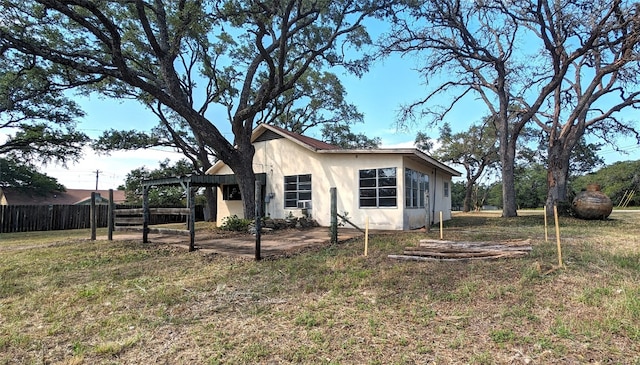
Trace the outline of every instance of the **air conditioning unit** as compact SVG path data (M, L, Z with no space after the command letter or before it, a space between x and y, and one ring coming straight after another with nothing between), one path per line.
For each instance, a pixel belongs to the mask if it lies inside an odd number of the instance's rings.
M302 209L311 209L311 201L298 201L297 204L297 208Z

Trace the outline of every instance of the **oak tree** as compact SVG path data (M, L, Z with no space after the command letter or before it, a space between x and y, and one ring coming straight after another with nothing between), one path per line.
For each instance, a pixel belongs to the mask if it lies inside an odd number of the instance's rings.
M252 131L263 113L274 100L293 88L307 70L341 65L354 72L362 72L367 66L349 59L347 50L357 48L370 42L369 36L362 24L365 18L378 15L390 5L384 0L353 1L337 0L331 2L294 0L267 2L250 0L228 1L175 0L168 2L144 0L94 2L83 0L10 0L2 3L0 19L0 45L76 70L82 74L105 78L94 88L105 95L116 97L134 97L146 102L153 101L171 110L181 117L194 135L234 171L242 194L244 215L252 217L255 203L253 196L255 173L252 166L254 150L250 140ZM234 137L228 139L222 131L229 127Z

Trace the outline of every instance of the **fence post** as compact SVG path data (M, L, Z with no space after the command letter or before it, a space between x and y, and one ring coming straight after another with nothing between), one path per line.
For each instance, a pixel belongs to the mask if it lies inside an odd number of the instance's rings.
M338 241L338 234L337 211L337 192L336 187L330 187L330 197L331 201L330 214L331 214L330 221L330 235L331 239L330 240L331 244L336 244Z
M261 213L262 197L261 190L262 186L260 181L256 180L255 183L255 227L256 231L255 250L255 260L257 261L261 260Z
M113 200L114 198L113 189L109 189L109 203L107 217L108 236L108 240L111 241L113 240L114 220L114 205L115 205Z
M143 243L148 243L149 223L150 218L149 201L148 193L149 191L149 187L144 185L143 190Z
M96 240L96 228L97 224L96 203L96 191L91 193L90 214L91 236L91 240L94 241Z

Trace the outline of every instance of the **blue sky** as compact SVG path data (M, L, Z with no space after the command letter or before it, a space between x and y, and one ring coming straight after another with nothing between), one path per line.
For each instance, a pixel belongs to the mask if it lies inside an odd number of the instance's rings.
M354 126L353 131L372 137L381 137L384 147L412 146L417 129L418 125L408 131L397 131L396 126L396 116L401 104L413 100L425 92L417 73L411 70L411 62L396 57L375 65L370 72L359 78L343 73L339 73L347 91L348 102L354 103L365 116L365 123ZM46 166L43 170L68 188L83 189L94 189L96 184L96 170L100 171L98 181L99 189L115 188L122 184L128 172L142 166L152 169L158 167L158 162L168 158L172 160L180 159L183 155L166 149L155 148L150 150L124 151L110 154L110 156L98 155L89 150L81 161L66 168L56 165ZM75 98L87 115L79 123L78 128L93 138L98 137L103 131L111 128L126 129L148 130L156 125L156 117L139 103L129 100L114 100L102 98L96 95L91 97L80 96ZM233 139L228 122L224 121L216 125L229 139ZM468 125L467 119L473 118L476 113L457 111L457 115L466 114L461 122L455 125ZM311 137L320 138L319 134L310 133ZM436 136L437 128L433 128L433 135Z
M400 131L396 129L397 114L401 105L415 100L425 95L427 89L420 75L411 69L416 65L413 59L405 59L395 56L374 65L369 72L360 78L337 71L348 93L347 97L350 102L356 105L365 116L365 123L353 127L354 132L363 133L370 137L381 137L384 147L411 147L417 131L421 130L436 139L438 127L428 127L427 120L418 121L408 130ZM96 185L96 171L98 171L98 189L114 189L123 184L127 173L134 169L144 166L151 169L157 168L160 161L168 158L174 161L183 157L180 153L164 149L155 148L147 150L113 152L110 156L97 155L88 149L82 160L65 168L57 165L46 166L43 171L53 177L68 188L77 189L94 189ZM79 123L78 128L94 138L99 136L104 129L134 129L146 131L156 125L156 117L137 102L105 99L96 96L76 98L87 115ZM454 132L463 131L473 122L480 120L487 112L486 105L481 101L468 97L448 115L446 120L451 124ZM618 146L628 151L630 155L622 155L607 146L600 152L607 164L620 160L634 160L640 158L640 149L633 139L621 139ZM222 123L216 124L222 133L232 138L229 123L222 119ZM310 137L321 137L312 133Z

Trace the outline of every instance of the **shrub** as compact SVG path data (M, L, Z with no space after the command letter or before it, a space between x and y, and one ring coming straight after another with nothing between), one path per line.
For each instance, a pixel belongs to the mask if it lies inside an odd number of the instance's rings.
M247 231L250 224L251 224L252 220L243 218L239 218L236 214L223 219L223 222L220 228L223 230L232 231Z

